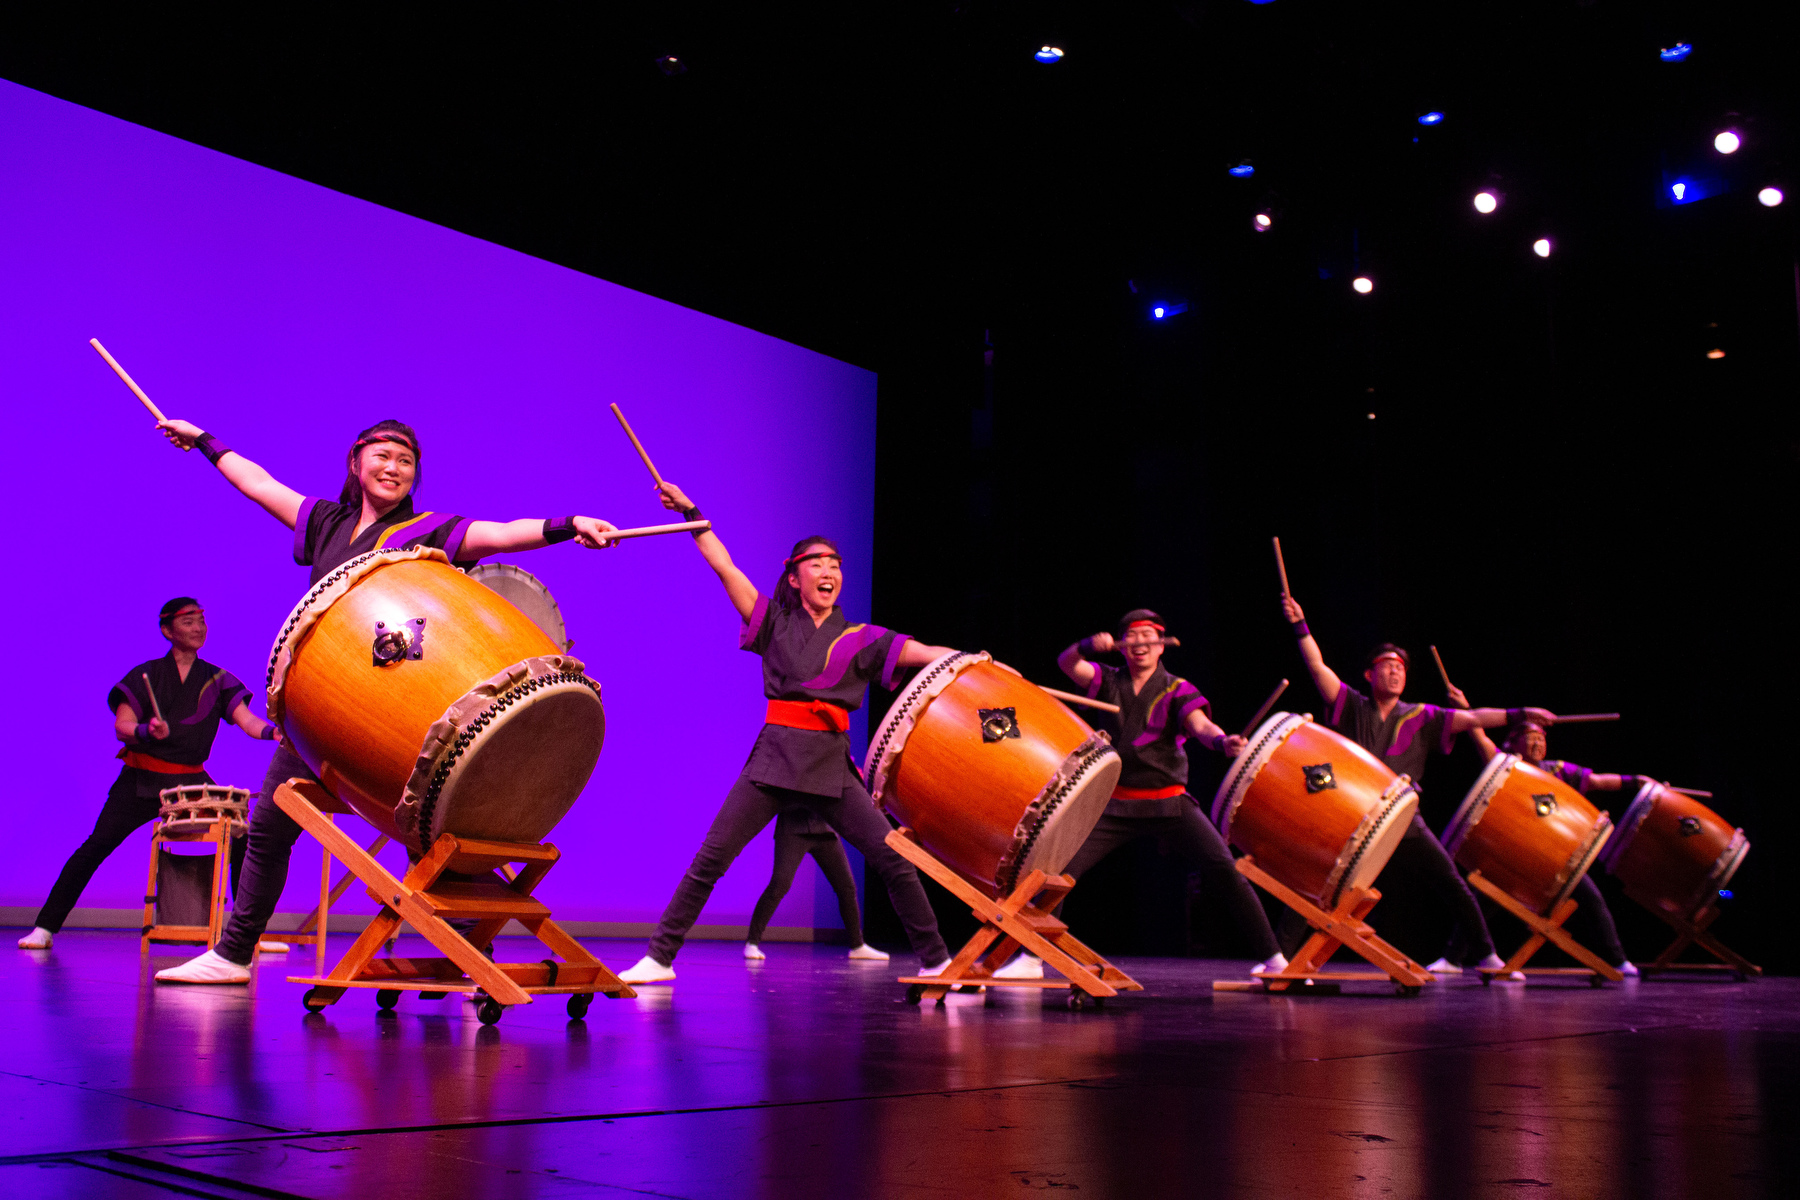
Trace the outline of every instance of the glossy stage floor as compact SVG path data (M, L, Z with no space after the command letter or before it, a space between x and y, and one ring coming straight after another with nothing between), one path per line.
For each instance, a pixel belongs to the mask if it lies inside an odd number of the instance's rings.
M1123 963L1149 992L1071 1013L1058 995L953 996L944 1008L906 1006L892 966L850 963L836 947L775 945L764 965L747 968L736 945L694 943L680 959L675 987L644 987L638 1000L596 1001L585 1021L571 1021L553 1000L515 1009L487 1028L460 999L426 1002L410 993L390 1015L365 992L310 1017L284 975L311 962L265 958L250 989L154 986L138 949L129 933L68 932L49 953L4 952L1 1196L521 1197L583 1195L710 1197L983 1196L1078 1189L1084 1197L1189 1195L1442 1197L1529 1194L1652 1197L1788 1195L1800 1175L1800 981L1632 981L1617 987L1444 984L1410 1000L1387 992L1295 999L1211 992L1213 978L1242 976L1243 964L1173 958ZM639 943L593 943L616 966L636 960Z

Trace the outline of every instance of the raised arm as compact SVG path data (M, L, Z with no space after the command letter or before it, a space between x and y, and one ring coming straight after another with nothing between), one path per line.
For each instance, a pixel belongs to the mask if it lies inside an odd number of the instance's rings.
M171 442L186 450L199 444L227 480L241 492L291 529L295 526L304 496L276 480L267 470L239 453L226 447L215 438L202 442L207 436L199 427L185 420L166 419L158 425Z
M1207 716L1202 708L1197 707L1187 714L1183 724L1189 736L1219 753L1235 756L1242 751L1248 740L1241 736L1228 734Z
M1088 654L1108 653L1114 648L1114 638L1110 633L1102 631L1069 646L1058 657L1058 666L1073 682L1084 689L1090 686L1097 672L1096 666L1086 658Z
M746 574L736 567L721 539L710 529L697 534L694 541L703 558L719 577L733 606L744 620L748 620L755 607L759 592ZM698 509L678 486L665 480L658 487L658 494L665 508L682 514L688 520L702 519Z
M1306 626L1303 610L1292 597L1283 595L1281 599L1284 615L1297 636L1300 653L1320 695L1327 704L1336 703L1342 684L1340 678L1324 662L1321 649Z

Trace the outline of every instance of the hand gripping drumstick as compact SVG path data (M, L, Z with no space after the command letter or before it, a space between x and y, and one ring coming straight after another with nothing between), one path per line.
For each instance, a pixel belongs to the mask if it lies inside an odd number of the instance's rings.
M1452 687L1442 660L1435 645L1431 645L1429 648L1439 671L1447 693L1451 691Z
M611 403L610 408L660 489L663 482L662 478L617 403Z
M140 675L145 684L155 718L159 720L164 720L147 672Z
M1252 734L1290 684L1289 679L1283 678L1251 718L1240 736L1247 738Z
M1283 557L1280 544L1279 537L1272 537L1273 550L1281 586L1281 595L1285 598L1291 595Z
M96 338L90 338L89 342L98 352L159 423L166 420L164 415L126 371Z
M1038 685L1040 689L1048 694L1066 702L1089 707L1117 714L1121 711L1120 706L1052 688Z

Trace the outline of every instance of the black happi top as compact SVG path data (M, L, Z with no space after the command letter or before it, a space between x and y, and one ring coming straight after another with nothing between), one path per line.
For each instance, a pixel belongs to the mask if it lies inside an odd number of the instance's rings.
M875 625L849 625L836 606L817 628L803 608L784 609L760 594L740 633L740 648L762 656L766 698L798 701L823 700L851 712L860 707L871 679L891 689L895 686L901 648L909 637ZM763 727L745 767L745 776L755 783L835 798L863 783L850 758L847 734L769 724Z
M1121 706L1119 715L1102 714L1124 765L1118 786L1122 789L1152 790L1187 785L1189 765L1183 745L1187 739L1184 722L1196 708L1211 717L1210 704L1192 683L1168 673L1160 663L1139 692L1134 692L1129 671L1097 663L1087 696ZM1105 812L1111 816L1162 817L1179 815L1190 801L1179 795L1169 798L1112 798Z
M1327 724L1372 753L1394 772L1408 776L1415 785L1419 784L1431 752L1449 753L1456 735L1450 729L1452 710L1429 704L1397 704L1384 721L1369 698L1347 684L1341 684L1337 698L1332 704Z
M295 527L294 559L300 565L313 567L310 582L315 584L338 566L363 553L378 549L424 547L443 549L453 563L474 563L477 557L462 557L462 544L473 519L431 512L415 514L410 494L390 511L353 539L355 527L361 513L360 508L309 497L301 505Z
M163 740L152 738L126 747L167 762L202 768L212 749L219 723L250 698L247 688L230 672L197 658L183 682L172 652L135 667L109 691L107 702L110 713L122 704L131 708L140 724L147 724L156 713L145 690L142 676L147 673L171 736Z

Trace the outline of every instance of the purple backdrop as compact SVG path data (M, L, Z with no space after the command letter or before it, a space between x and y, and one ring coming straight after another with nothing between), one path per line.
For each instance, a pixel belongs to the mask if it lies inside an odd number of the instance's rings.
M14 494L22 501L13 610L25 618L15 642L13 827L29 845L0 880L0 906L36 906L91 822L118 767L105 692L130 666L165 650L154 616L164 599L187 592L203 599L212 633L203 655L242 677L265 712L262 683L271 636L308 581L291 559L291 533L232 490L200 455L175 452L85 339L99 337L167 414L195 420L302 492L336 498L346 445L364 425L395 415L419 429L425 457L419 508L497 519L584 512L627 525L663 521L648 478L605 407L620 401L666 475L684 485L718 525L738 561L766 590L794 538L825 530L844 540L849 616L866 620L872 546L875 376L784 342L0 81L0 263L0 384L13 425ZM610 728L598 769L582 800L552 836L567 856L540 891L562 918L616 923L655 920L761 726L759 660L736 650L737 614L685 536L590 552L568 544L510 558L554 590L589 673L602 684ZM140 907L149 834L141 831L100 870L81 907ZM703 922L743 924L768 874L771 842L765 834L719 886ZM225 726L210 762L216 780L256 787L269 749ZM837 926L811 862L774 923ZM317 846L303 838L281 912L305 911L317 889ZM344 911L370 911L354 888Z

